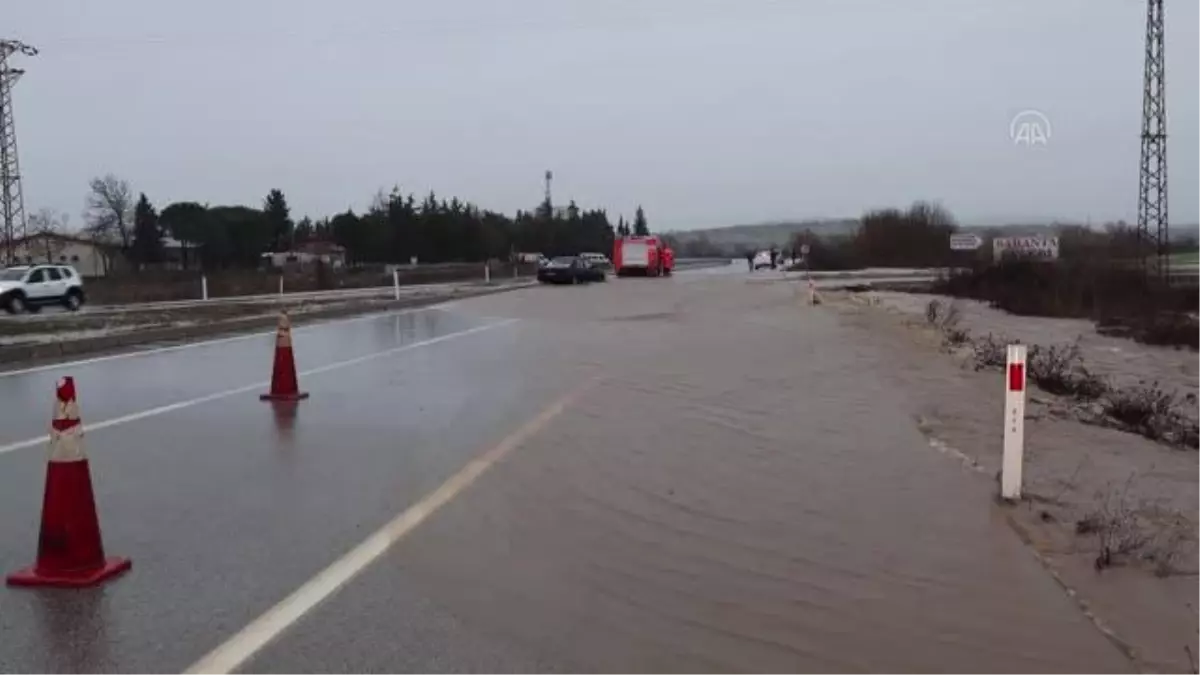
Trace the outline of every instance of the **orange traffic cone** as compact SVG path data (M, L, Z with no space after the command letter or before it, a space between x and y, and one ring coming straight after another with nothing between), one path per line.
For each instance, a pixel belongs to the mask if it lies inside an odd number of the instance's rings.
M279 401L297 401L308 398L308 393L299 391L292 344L290 325L290 321L286 312L281 312L277 330L275 351L270 392L260 396L260 400Z
M36 564L7 576L7 584L22 586L82 587L98 583L131 569L131 560L124 558L105 558L91 481L88 461L83 450L82 431L73 378L64 376L56 386L56 407L50 434L50 448Z

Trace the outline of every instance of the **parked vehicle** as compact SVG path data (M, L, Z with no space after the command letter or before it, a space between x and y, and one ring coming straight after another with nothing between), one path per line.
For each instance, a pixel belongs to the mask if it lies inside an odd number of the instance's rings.
M539 282L561 284L576 284L594 281L605 281L605 273L602 269L581 258L573 256L563 256L554 258L538 269L537 276Z
M612 263L607 256L600 253L590 252L580 253L580 258L590 263L595 267L607 270L612 269Z
M655 236L644 237L632 236L617 239L614 244L613 263L617 276L643 275L648 276L666 276L672 273L674 261L674 252Z
M0 304L9 314L17 314L27 311L36 314L43 306L59 304L73 311L78 310L85 301L82 279L73 267L66 265L11 266L0 271Z

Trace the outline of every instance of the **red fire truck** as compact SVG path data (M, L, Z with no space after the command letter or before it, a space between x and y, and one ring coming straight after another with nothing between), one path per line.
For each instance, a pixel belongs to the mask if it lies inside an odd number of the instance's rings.
M617 276L665 276L671 274L674 263L674 253L663 241L654 236L630 236L616 239L614 245L613 266Z

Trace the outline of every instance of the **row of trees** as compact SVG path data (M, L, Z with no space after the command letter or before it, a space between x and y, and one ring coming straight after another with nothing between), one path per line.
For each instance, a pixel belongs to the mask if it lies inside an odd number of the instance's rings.
M886 209L869 211L862 216L858 229L853 234L821 238L808 231L797 233L788 245L791 250L800 250L803 245L809 246L808 264L813 269L849 269L867 267L940 267L952 264L954 253L949 250L949 236L959 229L952 215L940 205L917 201L906 210Z
M311 242L331 242L345 247L349 263L405 263L414 257L423 262L469 262L508 257L518 251L556 255L611 251L614 237L632 234L649 235L649 224L640 205L631 224L621 217L614 227L604 209L581 210L573 201L560 210L547 201L532 211L519 211L512 217L453 198L447 201L431 192L421 200L396 188L387 194L379 192L368 209L360 215L351 210L326 218L293 220L285 195L278 188L270 191L259 209L245 206L210 206L194 202L174 202L158 212L144 193L135 200L129 182L110 175L92 180L87 201L86 230L90 236L117 246L136 265L151 265L164 261L163 237L171 236L193 251L194 260L183 259L184 264L198 263L207 268L255 266L264 251L283 251Z
M986 243L977 252L954 252L949 249L949 236L960 229L953 216L941 206L924 202L916 202L906 210L890 209L870 211L864 214L856 231L846 236L820 237L809 231L796 234L788 245L797 250L806 243L810 249L808 264L813 269L846 269L868 267L957 267L992 261L991 237L1008 236L1002 227L978 232ZM1146 245L1139 242L1136 229L1122 220L1097 229L1081 225L1060 225L1051 227L1059 239L1061 260L1064 264L1079 261L1098 266L1130 266L1139 259ZM1170 250L1181 252L1196 250L1196 236L1173 238Z

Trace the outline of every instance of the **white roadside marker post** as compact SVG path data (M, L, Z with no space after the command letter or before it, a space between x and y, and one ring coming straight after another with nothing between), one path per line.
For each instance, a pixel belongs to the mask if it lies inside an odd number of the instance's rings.
M392 274L393 278L394 296L394 300L400 300L400 288L398 276L398 268L393 268Z
M490 284L490 267L489 263L485 262L484 267L484 276L485 284Z
M207 279L205 275L202 275L201 280L201 284L202 300L206 301L209 299L208 290Z
M279 294L280 296L284 295L284 279L282 273L279 278Z
M1021 496L1023 461L1026 368L1027 349L1025 345L1015 344L1007 346L1005 411L1001 487L1001 498L1008 500L1018 500Z

